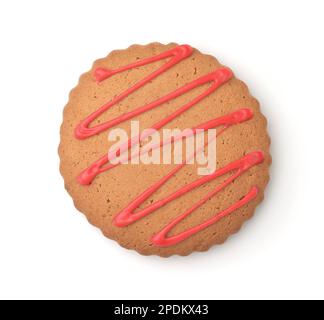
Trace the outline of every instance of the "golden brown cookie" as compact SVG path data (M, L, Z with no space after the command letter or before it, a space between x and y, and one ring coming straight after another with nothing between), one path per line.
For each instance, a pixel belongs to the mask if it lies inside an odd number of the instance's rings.
M67 190L74 200L76 208L86 215L90 223L100 228L107 237L115 240L125 248L133 249L144 255L157 255L165 257L175 254L187 255L194 251L205 251L215 244L221 244L232 234L238 231L243 223L252 216L257 205L261 202L269 177L268 171L271 160L269 153L270 140L267 133L265 117L261 114L257 100L251 96L246 85L232 74L231 70L223 66L212 56L203 54L187 45L153 43L145 46L134 45L125 50L112 51L106 58L96 61L90 71L82 75L78 85L72 92L64 113L59 151L61 162L60 168ZM131 121L139 121L141 130L149 128L161 129L212 127L217 129L217 170L208 175L200 176L197 172L197 164L136 164L132 163L116 165L109 163L107 153L113 142L108 141L108 133L116 127L131 135Z

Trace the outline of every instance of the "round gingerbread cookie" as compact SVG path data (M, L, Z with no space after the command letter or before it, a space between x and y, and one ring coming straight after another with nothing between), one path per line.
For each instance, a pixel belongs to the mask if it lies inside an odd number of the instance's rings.
M269 153L270 140L267 133L265 117L261 113L257 100L251 96L246 85L234 76L230 69L222 65L212 56L204 54L187 45L153 43L145 46L132 45L128 49L113 51L105 58L96 61L90 71L82 75L76 88L72 90L64 113L59 151L61 162L60 168L67 190L72 197L77 209L85 214L90 223L101 229L104 235L126 248L135 250L144 255L157 255L165 257L172 255L187 255L195 251L205 251L215 244L221 244L232 234L238 231L244 222L252 216L257 205L262 201L264 191L269 179L269 167L271 160ZM194 138L199 129L216 129L214 170L200 175L197 162L164 162L161 154L159 163L141 160L140 154L147 152L146 143L150 141L149 132L154 129L158 135L171 129L190 129ZM111 148L117 143L108 137L116 134L116 128L128 138L116 149ZM163 142L151 149L163 149L169 143L174 154L176 138L167 142ZM133 132L136 123L140 132L137 137ZM122 156L125 161L115 162L116 158ZM202 150L203 155L207 156L207 150Z

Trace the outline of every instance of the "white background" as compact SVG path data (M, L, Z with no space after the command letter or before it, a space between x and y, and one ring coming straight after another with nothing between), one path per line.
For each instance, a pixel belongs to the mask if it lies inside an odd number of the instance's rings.
M112 1L12 1L0 1L0 113L1 117L0 198L0 298L60 298L147 299L151 298L188 299L265 299L324 298L324 251L323 166L324 90L323 1L167 1L118 0ZM247 82L252 92L261 102L263 111L269 121L269 130L272 140L273 165L271 169L272 180L266 193L266 198L253 219L224 245L212 249L207 253L164 259L157 257L144 257L121 248L115 243L105 238L77 212L65 190L58 170L59 162L57 151L63 108L67 101L70 89L76 85L80 74L90 69L93 60L105 56L113 49L124 48L134 43L146 44L153 41L187 43L213 55L233 69L237 76Z

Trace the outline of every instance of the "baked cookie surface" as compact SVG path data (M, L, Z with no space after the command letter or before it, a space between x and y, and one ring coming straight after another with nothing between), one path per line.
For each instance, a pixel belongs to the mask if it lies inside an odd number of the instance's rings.
M152 43L146 46L134 45L125 50L112 51L106 58L95 61L91 70L81 76L78 86L71 91L69 101L64 111L59 152L61 163L60 168L67 190L72 197L77 209L86 215L89 222L101 229L104 235L129 249L133 249L144 255L157 255L166 257L174 254L187 255L195 251L206 251L213 245L222 243L232 234L238 231L243 223L252 216L257 205L262 201L264 191L269 179L269 167L271 160L269 153L270 140L267 133L265 117L261 113L257 100L251 96L246 85L235 77L229 69L223 66L214 58L186 45ZM107 138L109 131L117 127L131 133L130 121L139 121L141 129L154 128L158 129L193 128L213 121L213 126L218 130L217 141L217 170L208 176L198 176L196 165L162 164L124 164L113 166L108 163L107 153L112 144Z

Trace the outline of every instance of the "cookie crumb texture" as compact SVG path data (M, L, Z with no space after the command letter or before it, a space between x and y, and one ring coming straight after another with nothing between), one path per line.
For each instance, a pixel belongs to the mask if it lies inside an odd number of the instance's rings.
M107 138L110 128L82 139L76 137L76 129L87 117L160 68L173 59L173 56L142 65L136 64L179 47L173 43L167 45L153 43L145 46L133 45L125 50L112 51L106 58L96 61L90 71L82 75L76 88L72 90L68 103L64 110L59 153L61 161L60 170L65 182L65 187L73 199L77 209L85 214L90 223L101 229L104 235L116 241L123 247L135 250L144 255L157 255L165 257L176 254L185 256L195 251L205 251L215 244L221 244L232 234L238 231L244 222L252 216L257 205L262 201L264 191L269 179L269 167L271 160L269 153L270 140L267 133L265 117L261 113L257 100L251 96L246 85L234 76L173 120L166 124L163 128L191 128L206 122L232 113L245 107L253 112L253 117L247 120L230 126L217 137L217 171L236 161L256 152L263 155L263 160L243 171L220 191L206 200L202 205L172 227L165 235L166 239L175 238L212 219L232 206L239 203L254 189L255 193L249 200L216 221L176 243L162 246L152 240L168 225L242 169L231 170L190 191L143 217L122 227L115 224L116 216L126 208L141 194L168 174L177 165L144 165L124 164L96 175L90 185L81 185L77 179L83 171L105 155L112 144ZM97 117L89 124L89 128L96 127L151 103L200 78L224 67L213 57L202 53L192 48L188 56L182 58L169 68L127 96ZM208 90L214 83L202 84L152 109L135 116L131 120L139 120L142 129L149 128ZM154 192L134 210L133 215L200 178L196 165L186 165L169 179L163 186ZM98 84L93 75L101 76L100 71L115 70L136 63L135 66L107 77ZM126 130L130 135L130 119L115 126Z

